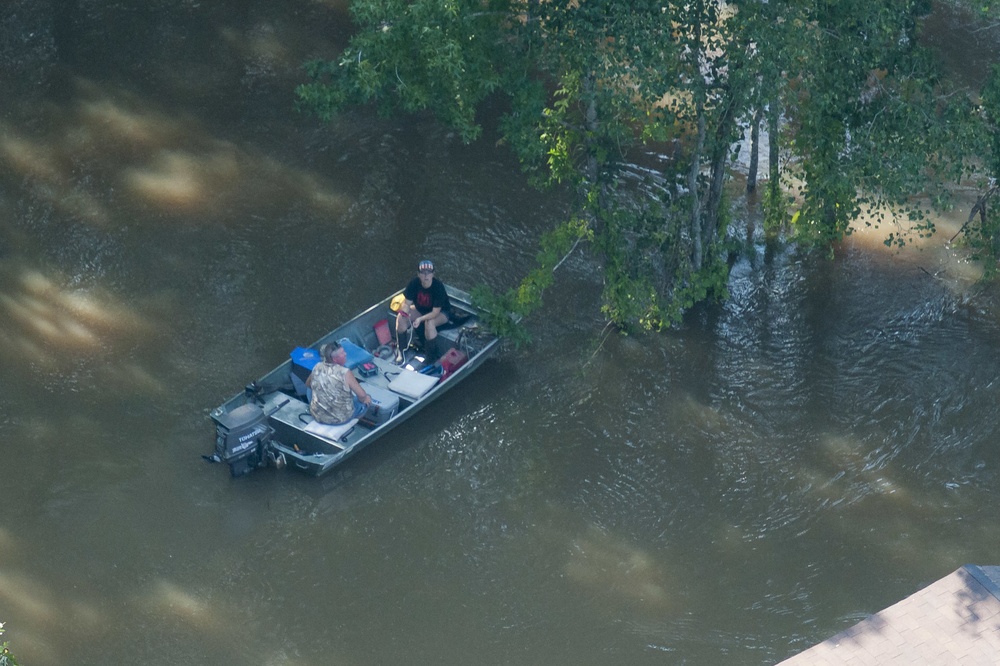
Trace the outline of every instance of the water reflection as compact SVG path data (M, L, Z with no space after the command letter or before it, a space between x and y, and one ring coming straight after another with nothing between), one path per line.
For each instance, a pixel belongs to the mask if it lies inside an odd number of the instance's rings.
M8 574L0 569L0 603L11 610L8 617L16 617L15 623L7 621L8 634L4 639L10 639L11 623L15 625L20 647L43 663L64 663L70 655L61 655L46 636L46 631L56 627L71 627L82 634L100 634L107 623L108 617L91 604L74 600L24 575Z
M600 596L609 598L613 604L628 602L638 602L646 607L645 612L663 612L669 604L669 594L657 561L651 554L636 546L620 542L595 527L591 527L586 533L573 540L570 547L570 558L565 570L570 581L584 586Z
M0 310L4 315L4 323L0 328L0 338L6 362L12 365L19 359L27 358L39 366L49 369L71 358L105 349L111 345L149 333L149 324L127 307L115 301L113 296L98 289L61 286L59 282L37 270L7 264L0 273L3 277L4 293L0 294Z
M119 90L80 80L73 109L47 113L49 131L29 134L11 126L0 127L0 155L14 174L31 179L36 194L64 214L100 225L125 217L122 205L130 206L133 219L151 216L156 208L174 214L257 212L286 206L293 201L308 201L319 215L339 215L347 205L337 186L315 173L291 167L257 151L213 138L209 130L195 117L174 115Z

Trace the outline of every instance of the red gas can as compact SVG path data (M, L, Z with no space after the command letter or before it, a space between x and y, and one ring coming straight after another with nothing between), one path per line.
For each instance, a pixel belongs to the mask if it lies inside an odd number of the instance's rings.
M441 358L439 362L442 369L442 381L463 365L468 359L468 355L464 352L456 348L450 348Z

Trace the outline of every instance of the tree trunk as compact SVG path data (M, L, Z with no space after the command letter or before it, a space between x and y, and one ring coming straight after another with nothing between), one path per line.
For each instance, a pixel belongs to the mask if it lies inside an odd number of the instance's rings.
M690 50L690 75L697 84L695 88L697 133L696 145L691 156L691 163L688 176L689 193L691 197L690 230L692 241L691 265L695 273L701 269L704 249L704 240L702 234L702 208L698 182L705 142L706 126L704 79L701 69L703 53L702 34L702 18L704 14L704 0L697 0L694 4L693 32L688 46Z
M589 193L597 189L597 211L593 211L590 206L586 206L590 220L591 228L597 231L601 218L600 212L605 210L607 206L607 199L601 181L600 165L598 157L598 150L593 138L598 135L599 127L599 117L593 76L589 73L583 77L582 84L583 92L586 103L585 121L586 135L584 140L585 156L584 172L586 181L582 195L585 201L589 200Z
M701 201L698 184L698 178L700 171L702 150L703 152L706 129L706 121L703 102L699 101L697 105L698 126L696 146L691 157L691 164L688 177L688 185L692 203L690 217L690 229L693 243L692 252L692 264L694 271L698 271L702 268L703 248L701 213Z
M718 121L714 137L714 141L711 152L711 173L706 210L703 222L703 239L707 245L712 246L718 235L723 189L726 177L731 145L734 139L735 127L735 111L737 104L730 98L726 107Z
M586 159L585 174L591 188L597 184L598 170L598 160L592 137L596 135L598 128L598 115L594 87L593 77L589 74L583 77L582 85L584 97L587 103L585 118L585 124L587 135L585 139Z
M750 157L746 189L747 193L751 195L756 191L756 185L758 168L759 150L760 127L763 111L762 105L757 107L751 125L751 134Z
M779 127L780 108L776 101L772 101L768 110L769 171L770 186L777 188L780 178L779 149L779 141L778 137Z

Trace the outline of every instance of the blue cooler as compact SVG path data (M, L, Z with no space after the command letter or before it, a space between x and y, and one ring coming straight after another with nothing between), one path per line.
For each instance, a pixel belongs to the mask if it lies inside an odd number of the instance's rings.
M346 353L346 359L344 364L347 368L352 370L363 364L374 360L373 355L365 349L357 345L347 338L344 338L338 341Z
M296 347L290 354L292 362L290 377L296 393L301 396L305 396L307 392L305 381L310 375L312 370L320 360L320 356L319 352L311 348Z

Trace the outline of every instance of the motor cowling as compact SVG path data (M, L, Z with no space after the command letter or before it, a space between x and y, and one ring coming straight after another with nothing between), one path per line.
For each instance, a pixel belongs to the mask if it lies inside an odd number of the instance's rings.
M216 436L215 459L228 464L233 477L242 476L265 464L270 446L273 429L267 424L265 415L261 407L255 404L249 403L222 414L213 414L212 418L216 424Z

